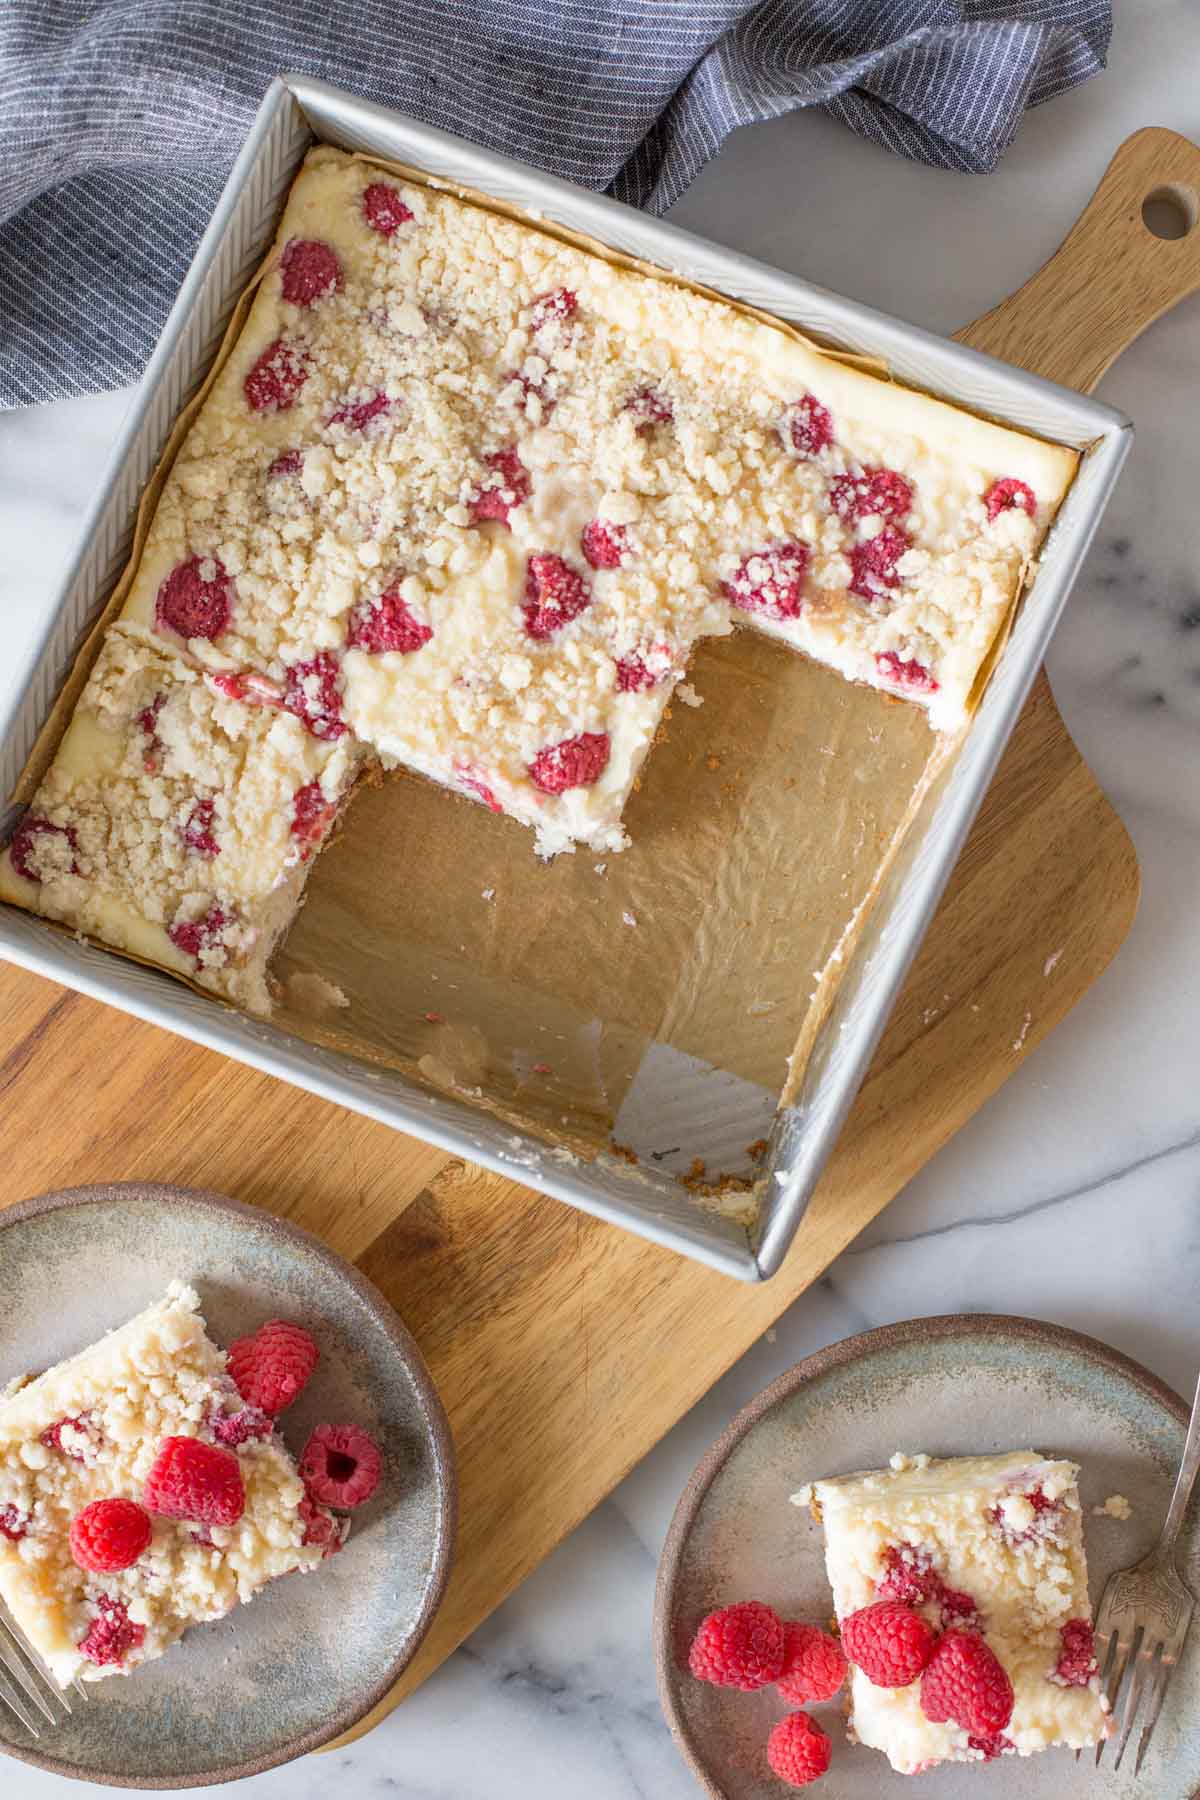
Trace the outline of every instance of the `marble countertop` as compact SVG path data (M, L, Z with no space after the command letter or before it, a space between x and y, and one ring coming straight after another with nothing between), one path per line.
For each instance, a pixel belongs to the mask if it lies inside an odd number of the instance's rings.
M1145 887L1135 931L1108 974L1000 1093L564 1545L413 1699L352 1748L260 1776L238 1790L252 1800L390 1797L407 1800L523 1800L570 1791L576 1800L687 1800L697 1791L674 1751L657 1706L648 1636L656 1558L677 1497L695 1461L740 1405L772 1377L815 1348L870 1326L921 1314L965 1309L1019 1312L1061 1322L1107 1339L1189 1393L1200 1361L1200 508L1196 498L1195 396L1200 387L1200 296L1157 325L1116 365L1099 392L1135 419L1138 443L1049 658L1053 685L1069 726L1134 837ZM1188 0L1146 0L1137 15L1122 7L1109 73L1029 117L1000 171L990 179L949 175L891 159L818 115L799 114L738 133L673 214L688 227L933 328L954 329L1021 283L1060 241L1121 139L1143 124L1167 124L1200 140L1199 50ZM0 519L6 623L15 668L40 622L129 396L116 394L0 416ZM96 1790L6 1762L5 1800L71 1800Z

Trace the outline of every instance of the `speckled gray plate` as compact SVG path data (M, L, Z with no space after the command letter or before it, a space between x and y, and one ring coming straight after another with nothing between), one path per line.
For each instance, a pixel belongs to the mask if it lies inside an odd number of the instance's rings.
M1189 1409L1148 1371L1099 1342L1048 1324L1019 1318L962 1315L912 1321L848 1339L807 1359L778 1380L742 1411L700 1464L679 1503L661 1558L654 1627L660 1696L675 1739L703 1789L717 1800L784 1800L790 1790L771 1775L764 1758L770 1725L788 1710L772 1689L751 1696L699 1683L686 1672L687 1651L696 1626L709 1610L745 1597L766 1600L786 1616L823 1621L831 1611L820 1529L787 1497L808 1479L883 1465L896 1449L951 1455L1029 1447L1080 1462L1093 1605L1109 1573L1141 1557L1157 1537L1181 1453ZM921 1800L1068 1800L1101 1794L1132 1800L1192 1800L1200 1791L1200 1633L1193 1630L1139 1780L1063 1750L981 1766L947 1765L920 1778ZM836 1702L814 1710L835 1739L831 1772L812 1792L823 1800L890 1800L913 1793L911 1778L894 1774L879 1753L846 1744ZM1128 1523L1090 1515L1112 1493L1125 1494L1135 1511ZM1193 1516L1185 1558L1191 1587L1200 1592L1200 1527Z
M157 1299L173 1277L196 1285L212 1335L224 1345L272 1316L296 1318L316 1336L322 1357L307 1391L282 1421L283 1435L298 1455L312 1427L323 1419L364 1424L385 1451L383 1478L374 1498L357 1512L346 1548L309 1578L281 1580L223 1621L194 1629L169 1654L131 1677L98 1683L64 1728L35 1741L0 1707L0 1749L55 1772L117 1785L158 1788L200 1785L252 1774L314 1749L351 1726L387 1692L416 1650L438 1606L448 1573L455 1521L453 1450L446 1418L416 1345L381 1294L346 1262L307 1233L266 1213L213 1194L146 1183L49 1194L0 1213L0 1385L19 1372L48 1366Z

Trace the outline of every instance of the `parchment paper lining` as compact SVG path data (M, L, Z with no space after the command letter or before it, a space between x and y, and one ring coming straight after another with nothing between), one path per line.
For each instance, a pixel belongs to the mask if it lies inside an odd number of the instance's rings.
M777 1103L792 1096L884 877L930 783L961 743L931 734L921 709L857 685L748 629L729 637L702 643L688 676L704 705L672 703L626 815L632 848L601 863L588 851L540 864L525 829L413 776L362 784L337 836L317 860L301 915L274 958L281 996L274 1022L307 1041L344 1052L434 1090L455 1092L546 1142L590 1158L618 1143L648 1164L710 1189L733 1177L729 1193L698 1194L698 1202L739 1209ZM277 240L236 304L210 373L177 422L140 503L130 559L43 728L12 797L26 804L50 763L110 621L123 605L160 492L180 446L243 326L258 285L278 259ZM881 361L825 348L768 314L511 205L384 158L356 156L362 162L517 220L614 262L714 297L829 356L889 379ZM977 703L1020 603L1017 597L972 697Z

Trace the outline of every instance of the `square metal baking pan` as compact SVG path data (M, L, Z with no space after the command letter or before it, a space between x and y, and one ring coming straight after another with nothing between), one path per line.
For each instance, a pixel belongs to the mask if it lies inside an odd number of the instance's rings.
M314 140L393 158L524 208L777 315L828 344L884 358L898 379L1083 452L1080 470L1044 549L1039 568L963 748L927 797L854 953L794 1104L777 1115L766 1163L766 1195L754 1229L703 1209L666 1173L616 1162L578 1163L472 1107L228 1009L151 970L60 933L31 915L0 907L0 956L472 1160L744 1280L764 1280L777 1270L798 1226L1035 676L1131 440L1129 420L1105 406L530 168L306 77L286 76L272 83L227 183L138 391L45 633L0 730L0 792L11 793L72 662L128 559L138 501L178 416L212 362L233 306L264 253L298 164ZM0 817L4 835L16 821L11 806Z

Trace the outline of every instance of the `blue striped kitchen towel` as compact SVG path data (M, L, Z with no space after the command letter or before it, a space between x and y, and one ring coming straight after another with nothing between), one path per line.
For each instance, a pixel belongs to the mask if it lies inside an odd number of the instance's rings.
M990 171L1012 139L1024 109L1059 94L1102 68L1112 25L1109 0L353 0L4 0L0 7L0 406L101 390L132 379L144 364L262 94L277 71L305 71L654 212L665 211L735 127L815 104L884 148L960 172Z

